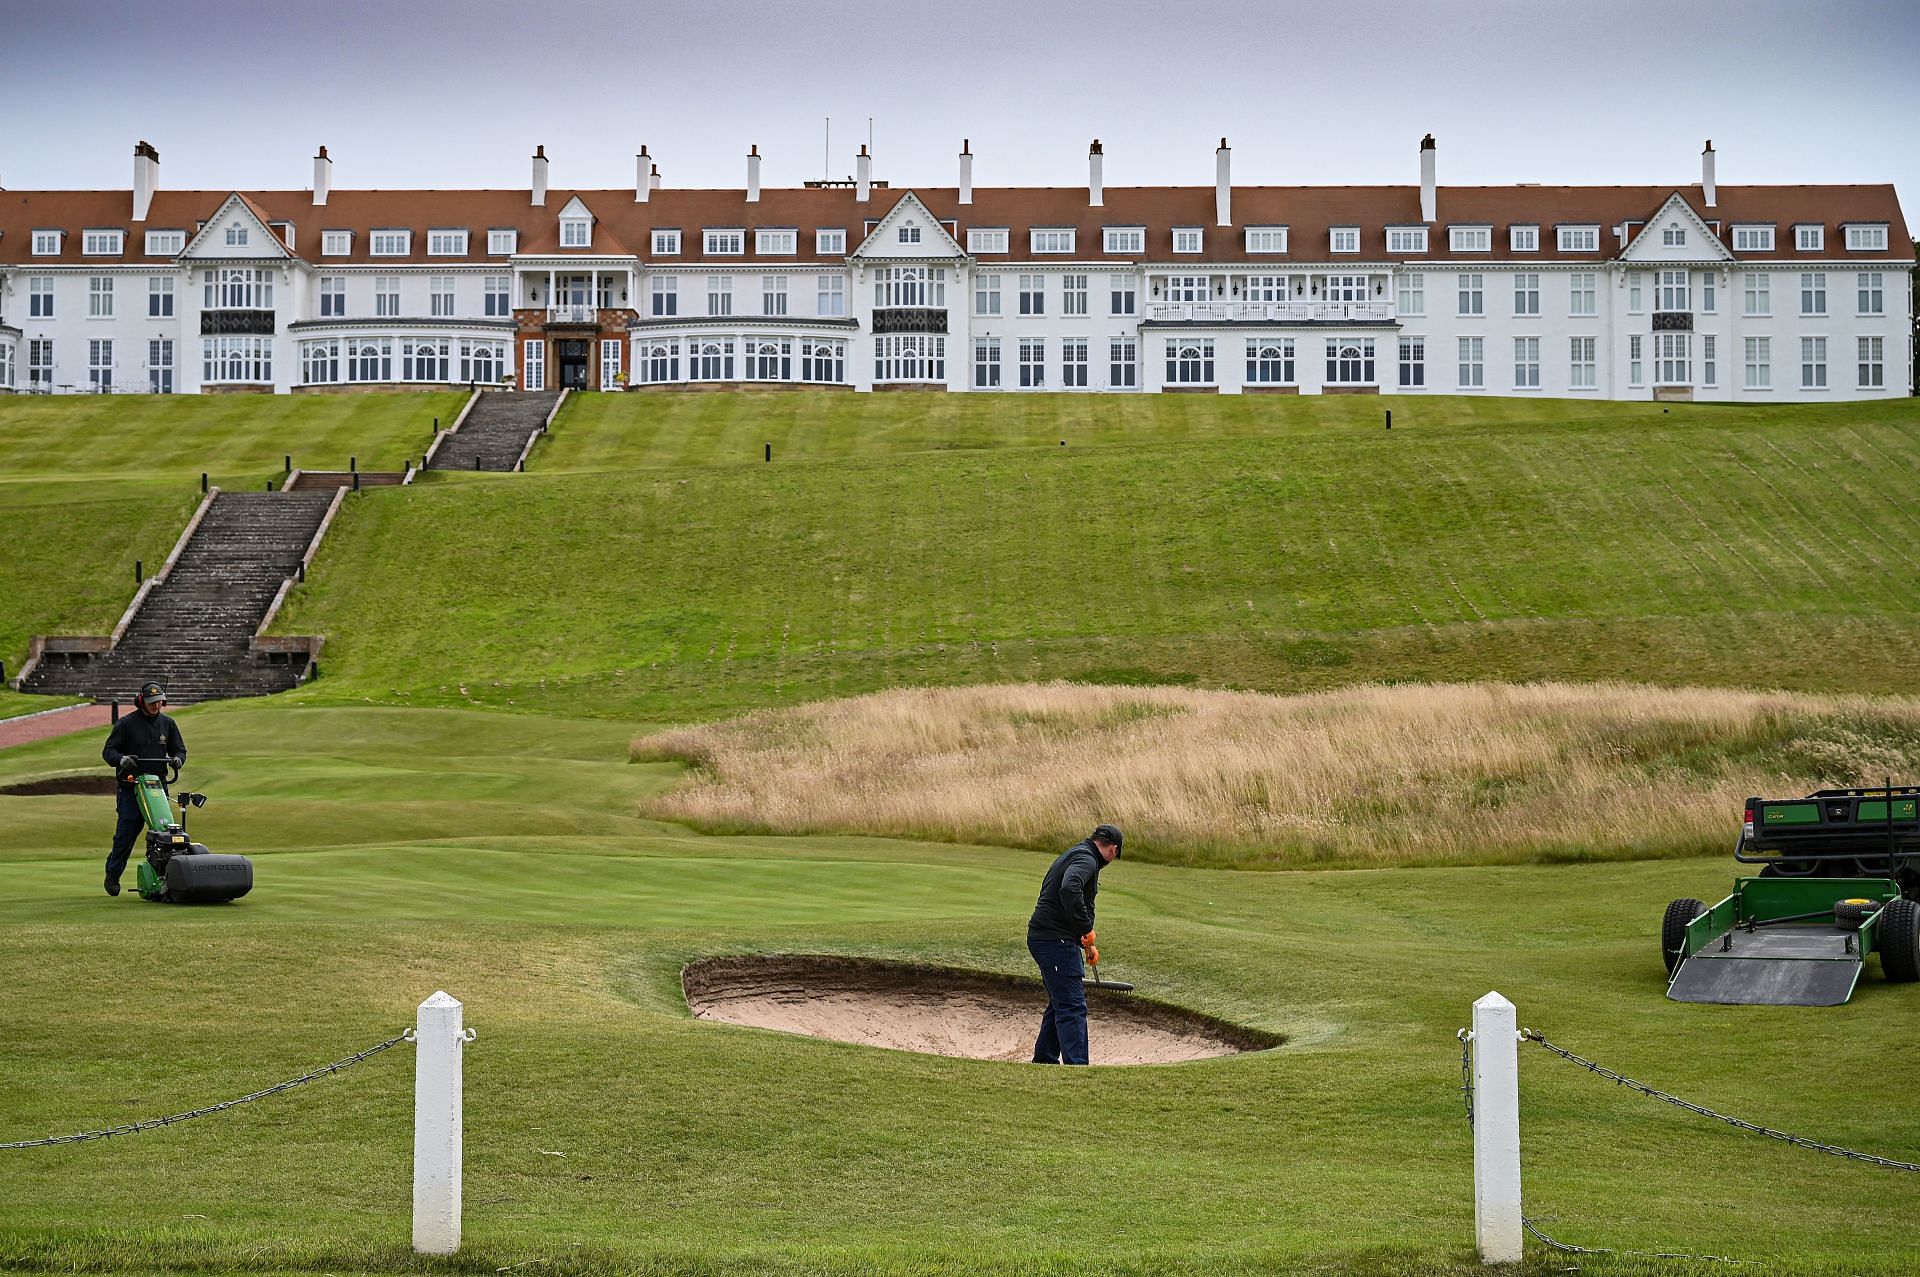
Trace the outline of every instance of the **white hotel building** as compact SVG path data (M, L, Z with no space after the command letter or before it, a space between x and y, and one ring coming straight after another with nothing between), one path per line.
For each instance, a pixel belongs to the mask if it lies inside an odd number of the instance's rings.
M667 190L643 148L632 190L551 190L543 148L525 190L341 191L321 147L311 191L162 191L155 148L136 146L131 191L0 191L0 393L309 392L471 383L609 390L754 385L969 391L1468 394L1770 402L1899 397L1912 389L1913 242L1892 186L1717 186L1709 143L1696 186L1439 188L1432 138L1425 139L1417 185L1359 187L1234 187L1224 138L1214 187L1106 188L1095 141L1084 188L975 189L964 147L955 188L893 189L873 180L864 147L854 179L763 191L754 152L741 190Z

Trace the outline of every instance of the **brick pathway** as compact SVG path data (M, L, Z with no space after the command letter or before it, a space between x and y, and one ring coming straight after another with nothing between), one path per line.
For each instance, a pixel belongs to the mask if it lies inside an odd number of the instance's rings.
M112 722L111 707L107 705L86 704L29 715L0 720L0 749L96 728L107 728Z

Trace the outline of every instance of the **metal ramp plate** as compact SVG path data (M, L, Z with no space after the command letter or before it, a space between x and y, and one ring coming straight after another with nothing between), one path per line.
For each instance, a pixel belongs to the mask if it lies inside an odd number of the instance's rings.
M1862 966L1859 953L1848 949L1856 934L1825 925L1765 927L1750 932L1734 929L1728 949L1724 933L1683 963L1669 986L1669 996L1676 1001L1719 1004L1824 1006L1844 1004L1850 998Z

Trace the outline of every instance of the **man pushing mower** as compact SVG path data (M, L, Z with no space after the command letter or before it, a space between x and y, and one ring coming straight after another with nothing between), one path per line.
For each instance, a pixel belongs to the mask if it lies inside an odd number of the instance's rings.
M1028 930L1028 947L1040 971L1049 1001L1034 1048L1033 1063L1088 1065L1088 1012L1082 960L1098 965L1094 928L1099 872L1121 854L1122 834L1114 825L1100 824L1088 838L1064 851L1047 870Z
M167 698L161 685L150 681L143 685L135 697L136 714L121 717L113 726L102 752L103 760L114 769L119 780L116 795L117 822L111 850L105 864L105 892L110 896L120 895L120 879L134 845L148 827L134 788L141 774L164 774L163 765L170 764L176 772L186 761L186 748L175 721L163 711Z

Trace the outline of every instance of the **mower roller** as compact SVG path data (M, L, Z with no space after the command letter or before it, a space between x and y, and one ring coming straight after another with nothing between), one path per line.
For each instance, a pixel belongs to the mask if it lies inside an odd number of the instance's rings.
M1669 903L1662 924L1662 952L1669 979L1668 996L1679 1001L1730 1004L1824 1006L1848 1002L1868 954L1879 953L1884 976L1894 983L1920 979L1920 786L1824 790L1797 800L1749 799L1734 853L1737 863L1760 866L1758 876L1737 878L1733 894L1711 906L1691 897Z
M249 857L211 853L204 845L191 841L186 825L188 809L205 806L206 794L183 792L178 796L179 820L174 819L168 787L178 779L178 768L168 759L137 759L138 772L129 777L146 824L146 858L137 867L137 890L142 899L175 903L208 903L232 901L250 892L254 875ZM157 769L167 770L165 781Z

